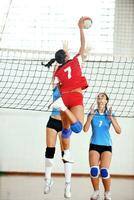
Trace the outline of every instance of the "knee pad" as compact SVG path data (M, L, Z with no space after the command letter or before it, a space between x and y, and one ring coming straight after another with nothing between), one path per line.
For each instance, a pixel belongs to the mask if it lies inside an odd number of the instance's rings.
M72 131L69 127L69 129L64 129L63 127L62 132L62 138L65 138L66 139L70 137L72 133Z
M98 178L99 176L99 171L100 173L99 168L99 166L92 166L90 169L90 174L91 178Z
M55 151L55 147L47 147L46 149L45 156L46 158L50 158L50 159L54 158Z
M106 168L101 168L100 171L101 175L103 179L108 179L110 177L109 170Z
M83 127L82 123L79 121L74 122L76 123L71 124L71 130L76 133L78 133L82 131L82 127Z

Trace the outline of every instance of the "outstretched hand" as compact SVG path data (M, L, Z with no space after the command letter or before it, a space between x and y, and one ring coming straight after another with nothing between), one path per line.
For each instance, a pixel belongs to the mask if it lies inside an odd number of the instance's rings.
M90 108L89 111L92 118L94 117L92 116L94 116L96 112L94 110L94 103L93 103Z
M112 115L112 106L110 106L108 110L108 116L111 121Z
M80 29L84 29L84 20L89 19L90 19L90 18L86 16L83 16L79 19L78 24L78 25Z

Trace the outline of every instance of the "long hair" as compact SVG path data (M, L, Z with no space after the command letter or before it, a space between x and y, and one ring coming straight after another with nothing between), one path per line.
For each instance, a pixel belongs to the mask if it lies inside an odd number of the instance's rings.
M62 49L58 50L55 54L55 58L51 59L48 63L44 64L43 63L42 61L42 65L46 66L46 67L50 68L55 61L59 64L63 64L61 65L65 64L65 60L66 56L65 51Z
M105 110L106 112L108 108L107 107L109 100L109 99L108 95L104 92L103 94L105 95L107 102L105 106Z
M45 66L49 68L50 68L53 63L55 62L55 58L51 59L48 63L43 66Z

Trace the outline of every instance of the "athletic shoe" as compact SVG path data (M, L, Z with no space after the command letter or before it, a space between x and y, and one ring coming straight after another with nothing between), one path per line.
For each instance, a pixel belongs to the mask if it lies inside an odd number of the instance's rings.
M108 192L105 192L104 196L104 200L111 200L112 198L111 199L111 194L108 190Z
M74 163L74 160L72 159L70 151L65 152L67 151L65 151L63 156L62 159L62 160L70 163Z
M99 200L100 199L99 190L95 191L94 191L90 199L91 200Z
M49 179L45 179L45 185L44 190L44 194L48 194L51 190L53 184L53 180L51 179L47 180Z
M71 184L70 183L66 183L65 186L64 194L64 198L71 198Z
M64 103L61 97L59 97L59 98L49 105L48 108L54 109L53 108L61 109L59 110L64 111L68 108L64 105Z

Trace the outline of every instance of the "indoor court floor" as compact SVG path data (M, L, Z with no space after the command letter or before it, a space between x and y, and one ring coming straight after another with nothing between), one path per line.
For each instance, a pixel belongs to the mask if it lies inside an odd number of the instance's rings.
M54 183L51 193L46 195L43 194L44 180L43 176L30 176L32 175L25 176L1 175L0 178L0 200L65 200L64 195L64 177L57 177L55 176L53 177ZM134 200L134 179L128 178L112 178L112 186L111 184L112 192L112 200ZM90 196L92 193L92 189L89 178L87 177L72 177L72 196L71 200L90 200ZM103 200L103 189L101 183L100 186L101 200Z

